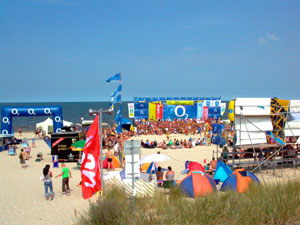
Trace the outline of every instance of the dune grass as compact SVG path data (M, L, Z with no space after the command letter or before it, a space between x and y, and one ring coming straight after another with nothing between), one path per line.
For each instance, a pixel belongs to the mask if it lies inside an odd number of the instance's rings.
M241 194L231 191L223 192L197 199L192 199L184 197L178 188L172 189L168 195L157 192L154 198L146 199L136 199L134 208L130 199L127 199L119 190L113 190L106 192L105 197L90 205L88 212L79 219L78 224L102 225L107 224L112 225L137 225L141 224L145 225L156 224L177 225L204 224L210 225L227 224L257 225L264 224L274 224L278 225L285 224L300 224L300 181L289 181L285 183L281 183L265 185L252 185L247 193Z

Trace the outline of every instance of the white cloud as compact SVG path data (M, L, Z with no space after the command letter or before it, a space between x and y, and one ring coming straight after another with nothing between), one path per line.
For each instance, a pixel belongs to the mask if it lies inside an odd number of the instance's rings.
M261 46L263 46L269 43L277 41L280 41L280 38L275 35L268 32L264 35L266 36L260 36L258 39L258 44Z
M266 35L267 38L272 41L279 41L280 39L276 36L273 34L267 32Z
M183 51L188 52L194 51L196 49L193 47L189 46L184 48L183 47Z
M262 46L267 44L268 42L265 38L261 37L259 37L258 42L259 45Z

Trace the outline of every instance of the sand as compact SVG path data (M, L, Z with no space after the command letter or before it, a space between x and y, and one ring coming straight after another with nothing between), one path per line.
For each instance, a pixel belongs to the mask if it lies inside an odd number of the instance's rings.
M19 160L18 155L20 151L20 146L18 146L17 155L13 156L9 156L7 151L0 152L0 224L16 224L21 225L29 224L33 225L37 224L75 224L80 213L84 213L88 208L89 202L81 197L81 187L75 186L80 182L81 178L80 171L77 167L76 163L66 163L71 170L73 178L70 179L71 196L63 197L61 193L61 177L52 179L55 196L54 201L46 201L44 197L44 186L43 182L39 180L44 166L49 163L54 176L61 172L61 168L52 168L53 164L51 161L50 149L43 140L36 140L36 148L32 148L32 158L26 162L28 168L22 170ZM175 179L182 179L185 175L180 173L184 168L184 164L186 160L195 161L203 163L205 159L209 162L217 148L213 145L211 146L200 146L189 149L164 150L160 149L142 149L141 157L161 151L161 153L169 156L171 160L160 163L162 167L172 166L175 173ZM266 182L277 181L298 178L300 174L299 168L294 173L294 169L285 169L282 177L273 178L272 171L265 172L261 175ZM166 140L166 136L141 136L132 138L138 140L145 139L161 141ZM44 160L40 162L35 162L37 152L43 152ZM188 137L184 135L170 135L170 138L187 139ZM29 144L34 133L23 133L22 138L26 137L30 139ZM89 201L95 201L98 196L93 196ZM277 170L277 174L281 175L280 170ZM199 138L196 135L192 138ZM16 138L21 138L17 134Z

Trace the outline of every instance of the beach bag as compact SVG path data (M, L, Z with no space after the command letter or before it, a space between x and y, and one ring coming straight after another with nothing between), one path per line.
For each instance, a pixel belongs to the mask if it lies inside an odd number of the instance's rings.
M19 159L22 159L22 153L19 154Z
M40 178L40 181L44 181L45 179L44 175L42 174Z

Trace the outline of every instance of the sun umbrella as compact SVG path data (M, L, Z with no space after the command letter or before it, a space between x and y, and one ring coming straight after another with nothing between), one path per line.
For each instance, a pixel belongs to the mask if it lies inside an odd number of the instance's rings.
M86 141L84 140L81 140L77 141L71 145L72 152L73 151L83 151Z
M159 162L166 161L170 159L168 156L161 154L150 154L152 155L148 155L141 159L141 164L145 163L154 162Z
M77 141L71 145L74 147L77 148L84 148L86 141L84 140L78 140L80 141Z

